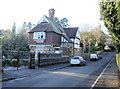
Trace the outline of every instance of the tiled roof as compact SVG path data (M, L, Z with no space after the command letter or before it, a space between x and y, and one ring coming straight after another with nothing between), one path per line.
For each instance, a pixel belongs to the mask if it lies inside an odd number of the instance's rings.
M70 42L72 42L66 34L66 33L62 27L62 26L57 23L53 21L49 18L47 16L43 16L47 19L48 23L46 22L38 24L38 25L31 30L30 29L29 33L34 32L41 32L46 31L44 32L52 31L63 36L64 37Z
M78 30L78 27L72 27L70 28L64 28L64 29L66 33L69 38L75 38L76 34Z
M54 31L51 25L52 24L46 23L41 23L39 24L31 30L30 29L29 33L34 32L40 32L47 31L45 32L50 31Z

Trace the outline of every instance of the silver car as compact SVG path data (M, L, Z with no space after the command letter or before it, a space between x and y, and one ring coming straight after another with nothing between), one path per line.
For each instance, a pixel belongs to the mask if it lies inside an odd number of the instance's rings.
M72 65L86 65L86 61L82 58L84 57L79 56L77 57L75 57L71 58L70 63Z

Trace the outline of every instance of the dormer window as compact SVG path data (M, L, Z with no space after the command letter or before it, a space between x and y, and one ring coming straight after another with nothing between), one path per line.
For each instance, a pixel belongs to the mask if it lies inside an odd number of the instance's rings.
M41 42L39 41L43 42L46 38L46 33L44 32L34 32L34 37L32 38L36 41L38 41Z

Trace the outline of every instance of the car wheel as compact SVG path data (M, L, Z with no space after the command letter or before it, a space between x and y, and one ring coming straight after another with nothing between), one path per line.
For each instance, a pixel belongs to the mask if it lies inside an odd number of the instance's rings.
M83 66L84 65L83 62L79 65Z

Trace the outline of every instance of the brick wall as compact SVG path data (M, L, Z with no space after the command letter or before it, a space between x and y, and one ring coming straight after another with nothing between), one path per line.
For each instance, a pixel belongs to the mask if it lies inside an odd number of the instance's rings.
M62 55L60 54L47 54L41 53L40 56L40 65L42 66L46 65L55 64L67 62L71 61L70 60L70 58L68 57L62 57ZM37 65L37 61L36 59L36 63Z
M33 40L33 33L29 33L29 38L28 43L31 44L42 44L46 45L44 44L55 45L60 45L61 40L61 36L60 35L53 32L47 32L46 38L44 42L42 43L37 43L37 42Z

